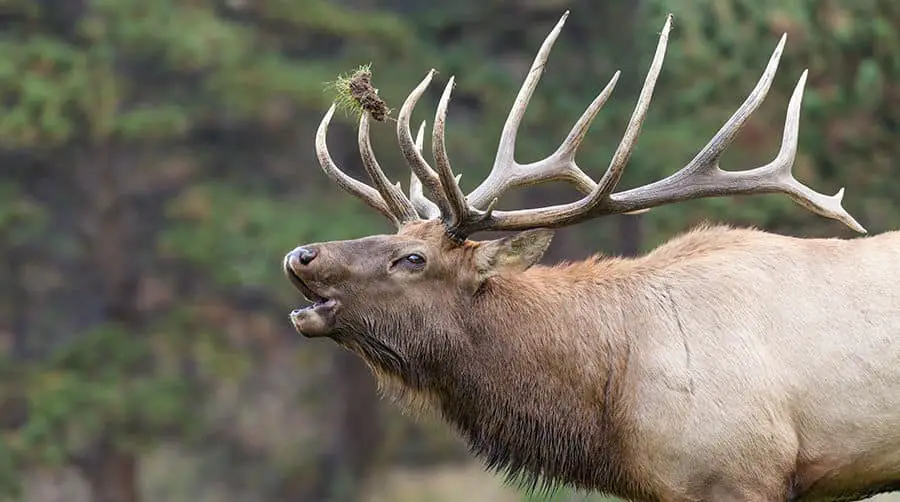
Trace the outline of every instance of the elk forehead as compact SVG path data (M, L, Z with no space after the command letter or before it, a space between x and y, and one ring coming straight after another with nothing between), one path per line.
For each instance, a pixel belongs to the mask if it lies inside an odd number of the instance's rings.
M326 242L306 245L301 247L316 249L323 253L330 255L331 259L339 259L343 256L346 260L361 261L368 259L386 258L394 253L408 251L430 251L433 259L446 254L452 254L454 250L466 249L476 247L479 243L468 240L458 244L448 236L444 225L439 219L408 222L402 225L395 234L386 234L367 236L355 239Z
M449 237L443 224L440 219L432 219L430 220L413 221L405 224L398 230L397 235L423 241L433 245L442 250L449 250L461 245ZM471 245L472 241L465 241L462 245Z

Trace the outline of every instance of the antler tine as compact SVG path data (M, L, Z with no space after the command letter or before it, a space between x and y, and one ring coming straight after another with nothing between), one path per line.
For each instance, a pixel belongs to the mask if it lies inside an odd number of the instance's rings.
M464 222L469 211L466 198L453 175L445 143L445 128L447 108L451 92L455 81L453 76L451 76L440 99L435 116L433 128L432 145L433 154L441 184L450 207L451 212L448 224L452 227L457 227Z
M514 161L503 171L495 170L475 189L468 196L468 201L471 206L481 208L512 188L521 187L553 181L565 181L574 185L577 190L584 194L592 193L597 184L577 166L575 156L592 122L613 91L620 75L620 71L616 71L606 86L595 98L572 128L565 139L553 154L541 160L526 164L520 164Z
M517 133L531 98L539 82L553 46L569 14L567 10L545 39L535 58L504 124L493 167L487 178L468 195L468 203L475 208L483 208L511 188L559 180L570 182L582 193L590 193L597 184L579 168L573 159L591 123L612 92L621 73L617 71L604 89L587 108L573 127L566 139L554 153L544 159L527 164L519 164L514 159Z
M788 109L781 150L775 160L768 165L759 168L763 174L770 174L783 180L785 184L784 190L787 195L800 205L817 214L840 221L857 232L862 233L867 232L841 205L845 188L841 187L834 196L826 196L811 189L801 183L793 177L792 168L796 155L799 133L800 111L803 93L806 81L808 70L804 70L791 98Z
M437 205L430 200L424 195L423 188L421 181L413 170L410 171L410 200L423 219L432 219L440 216L440 210ZM423 148L424 138L425 121L423 121L418 130L415 142L416 149L421 153Z
M379 165L375 157L371 146L369 132L369 112L363 112L360 118L358 136L359 149L364 167L389 210L394 214L400 223L404 223L419 219L418 213L410 201L403 193L399 184L392 184Z
M342 189L359 198L365 203L390 219L395 225L399 226L400 222L382 198L378 191L367 185L351 177L339 169L333 161L327 146L327 130L336 107L333 103L321 121L316 133L315 146L318 159L321 166L326 175Z
M517 133L526 110L541 77L553 46L565 23L570 12L566 10L557 23L545 39L534 59L527 76L521 87L511 108L502 130L492 170L503 171L507 169L512 165L515 154L515 148Z
M397 134L402 154L407 161L411 169L433 198L442 215L449 217L452 213L452 209L443 191L438 174L430 167L421 154L421 149L416 147L413 140L409 125L413 109L431 81L435 71L433 68L420 83L411 91L398 114L397 121Z
M672 15L669 14L660 35L655 53L630 120L622 139L600 183L588 182L576 183L588 196L579 203L585 208L591 208L608 197L620 179L634 149L650 104L657 80L662 68L669 35L671 28ZM578 179L579 175L590 180L575 164L574 157L591 121L611 93L619 76L617 71L608 85L588 108L573 128L569 136L553 155L532 165L531 169L522 171L541 181L548 181L552 179ZM525 177L519 179L519 185Z
M672 14L669 14L662 30L652 62L627 128L606 172L591 195L592 202L606 197L617 185L635 147L651 101L656 82L661 71L671 27Z

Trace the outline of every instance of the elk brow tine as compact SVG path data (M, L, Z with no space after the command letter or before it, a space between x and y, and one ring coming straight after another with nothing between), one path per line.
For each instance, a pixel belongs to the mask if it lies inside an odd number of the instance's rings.
M371 187L351 177L339 169L333 161L327 146L327 130L337 105L332 104L321 121L315 137L315 148L320 165L328 177L342 189L360 199L366 204L384 215L396 225L399 226L399 222L396 217L387 206L379 193Z
M445 195L453 212L449 223L454 226L462 224L468 212L465 196L461 190L457 181L454 177L445 144L445 128L447 108L451 92L454 85L455 79L451 76L443 92L438 105L433 126L432 143L433 155L442 187L443 186Z
M403 223L419 219L418 214L412 204L406 197L397 185L392 184L379 165L374 155L370 141L369 112L365 111L361 115L359 124L358 141L362 162L367 173L389 209L396 215L397 220Z
M436 70L431 69L426 76L410 93L399 111L397 119L397 135L401 151L408 164L418 177L433 198L441 213L447 215L451 214L451 207L443 192L438 175L427 163L419 150L414 144L409 124L413 110L430 83Z

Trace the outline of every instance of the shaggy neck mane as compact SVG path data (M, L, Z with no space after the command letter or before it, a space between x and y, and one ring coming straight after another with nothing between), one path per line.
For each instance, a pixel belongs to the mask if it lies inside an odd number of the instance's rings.
M445 387L437 389L441 414L463 434L474 453L484 459L490 468L508 473L509 478L529 488L550 488L560 483L579 488L632 486L622 440L623 428L616 413L630 346L619 301L611 301L636 286L625 272L635 262L615 259L591 260L552 267L535 266L524 273L490 278L476 300L477 315L470 316L466 331L472 345L469 355L448 371Z

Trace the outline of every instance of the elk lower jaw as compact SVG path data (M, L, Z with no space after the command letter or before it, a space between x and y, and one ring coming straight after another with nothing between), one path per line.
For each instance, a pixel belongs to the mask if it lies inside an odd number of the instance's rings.
M337 301L333 299L322 299L316 301L311 305L293 310L290 315L291 321L295 328L300 334L310 338L325 336L329 335L333 330L335 314L339 305Z
M329 335L333 330L335 314L339 306L337 300L320 295L314 291L290 269L286 269L293 284L311 304L304 307L294 309L290 315L291 322L299 333L307 337L317 337Z
M306 337L311 338L330 335L334 328L334 317L338 307L338 302L333 298L325 298L314 291L297 277L295 284L306 299L312 303L304 307L294 309L291 313L291 322L298 333Z

